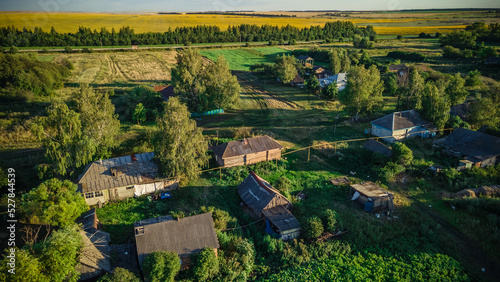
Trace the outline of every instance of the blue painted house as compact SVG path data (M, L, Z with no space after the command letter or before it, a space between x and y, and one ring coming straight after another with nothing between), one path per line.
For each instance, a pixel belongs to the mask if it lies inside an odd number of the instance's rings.
M419 113L414 110L406 110L408 111L395 112L371 122L372 126L371 132L373 136L383 137L384 140L388 142L393 142L407 138L417 136L427 138L435 136L435 132L430 131L437 128L431 123L420 118Z

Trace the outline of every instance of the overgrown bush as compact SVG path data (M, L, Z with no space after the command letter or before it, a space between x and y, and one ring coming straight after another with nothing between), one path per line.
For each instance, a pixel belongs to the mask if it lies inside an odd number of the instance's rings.
M146 256L142 265L142 269L145 277L150 281L155 282L170 282L174 281L174 278L179 271L181 266L179 256L173 252L158 251L150 253Z
M317 217L312 217L308 218L302 230L305 237L310 238L308 239L313 239L317 238L323 233L324 229L321 219Z
M394 59L398 59L416 62L421 62L425 61L426 57L424 54L416 52L395 51L394 51L392 51L388 53L387 57L393 58Z

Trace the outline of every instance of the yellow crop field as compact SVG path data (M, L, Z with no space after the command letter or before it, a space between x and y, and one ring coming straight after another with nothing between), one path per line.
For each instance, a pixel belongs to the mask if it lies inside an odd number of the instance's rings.
M345 18L332 19L328 18L291 18L279 17L273 18L254 16L219 15L211 14L167 14L163 15L155 14L118 14L96 13L56 13L34 12L0 12L0 27L9 26L14 26L20 29L25 27L33 30L36 27L40 27L45 31L49 31L52 26L60 33L75 33L80 25L88 28L99 30L103 27L117 30L124 26L131 26L136 33L151 32L165 32L170 28L174 29L178 27L202 25L215 25L225 30L230 25L248 24L285 26L289 24L300 28L323 24L329 21L346 20ZM360 19L347 19L355 24L363 25L373 24L376 31L382 34L417 34L421 32L431 33L436 31L443 32L448 32L452 29L464 27L462 26L432 26L433 22L428 19L412 18L392 18ZM417 22L428 21L430 25L411 26Z

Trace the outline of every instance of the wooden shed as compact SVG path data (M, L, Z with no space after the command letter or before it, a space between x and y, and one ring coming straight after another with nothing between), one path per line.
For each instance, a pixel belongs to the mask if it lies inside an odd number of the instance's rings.
M157 251L165 251L177 253L181 259L182 268L188 267L190 263L190 256L199 252L206 247L211 248L217 253L219 245L211 213L206 213L183 218L174 219L170 216L165 216L139 221L134 223L135 237L139 265L141 265L148 254Z
M291 212L293 206L289 200L281 194L266 181L259 177L252 171L249 176L238 186L238 192L244 204L257 215L257 216L266 220L266 232L276 236L284 240L288 240L298 238L300 234L300 225L298 221Z
M356 184L351 185L351 191L352 199L360 203L364 206L364 210L370 212L374 211L374 212L378 211L393 210L394 208L393 200L394 198L393 194L387 191L373 182L369 181L364 183Z
M246 138L242 140L232 141L214 147L213 150L215 158L219 166L226 167L238 166L254 164L259 162L272 160L281 159L281 152L283 146L268 136L258 136L260 137Z
M304 55L299 55L297 58L297 62L303 65L310 64L308 65L313 65L314 63L314 59L311 57Z

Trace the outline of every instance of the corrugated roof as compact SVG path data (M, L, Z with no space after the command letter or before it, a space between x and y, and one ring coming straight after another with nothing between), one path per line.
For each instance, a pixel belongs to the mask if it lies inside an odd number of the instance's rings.
M283 149L283 146L268 136L261 136L257 137L249 138L243 140L231 141L227 143L222 144L213 148L214 153L221 158L225 158L243 155L271 150L276 149Z
M279 197L291 205L289 201L267 182L252 172L238 187L238 192L244 203L248 205L256 214L260 215L263 211L275 197Z
M303 83L306 81L298 74L297 74L292 81L295 83Z
M100 275L102 271L110 272L111 271L109 243L109 234L101 231L87 232L82 230L79 232L83 241L83 247L80 253L80 259L79 264L75 267L77 271L81 273L81 279L88 279Z
M398 130L416 127L418 126L422 126L429 129L434 127L431 123L424 120L420 118L419 113L413 110L407 110L409 111L395 112L393 113L373 121L370 123L392 130Z
M475 162L487 159L500 155L500 138L498 137L475 131L462 128L458 128L449 135L433 143L437 146L442 146L454 152L460 153L468 159Z
M366 197L373 198L383 197L388 196L393 194L389 192L384 189L373 182L369 181L370 182L366 182L359 184L354 184L350 186L361 194L365 195Z
M203 214L187 217L176 220L164 221L157 223L136 227L136 233L135 237L137 249L139 259L140 266L145 256L156 251L165 251L174 252L181 256L190 255L200 251L205 247L214 248L219 248L219 244L213 222L211 213L205 213ZM137 228L143 228L143 234L137 234Z
M94 191L104 190L112 188L138 184L147 182L152 178L156 178L158 169L156 164L152 160L154 156L153 152L138 154L133 155L135 160L133 161L131 155L124 156L105 160L96 161L88 165L84 173L80 178L78 183L81 188L83 193ZM115 173L115 176L112 175L112 168Z
M282 206L277 206L263 211L264 216L270 220L272 224L278 228L280 232L288 230L299 229L300 225L298 221L289 210Z
M347 83L347 73L343 72L344 73L339 73L330 77L328 77L329 80L333 80L337 82L338 83Z
M390 157L392 154L391 148L388 147L382 143L372 139L371 139L363 145L363 148L370 151L381 154L382 155L388 157Z

